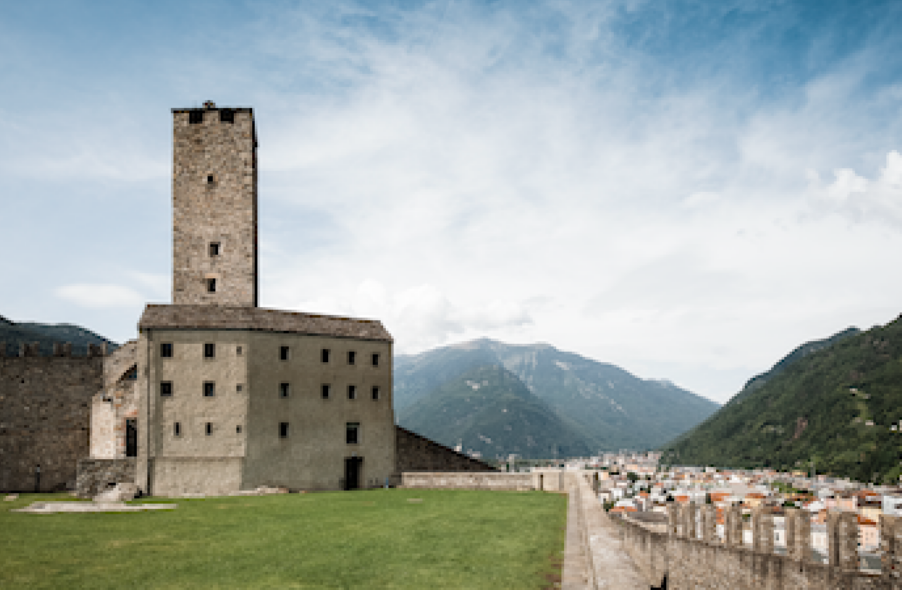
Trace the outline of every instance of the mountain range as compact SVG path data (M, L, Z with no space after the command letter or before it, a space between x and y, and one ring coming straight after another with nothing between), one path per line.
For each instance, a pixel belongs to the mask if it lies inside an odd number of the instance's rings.
M394 368L394 402L399 424L444 444L478 452L490 457L517 453L524 457L584 456L604 450L650 449L667 442L702 421L719 408L718 404L664 381L643 380L618 367L559 350L547 344L514 345L484 339L436 349L412 356L397 355Z
M770 371L754 378L719 411L690 431L664 447L664 461L677 464L812 470L867 482L876 481L897 482L902 470L902 346L902 317L889 323L863 332L854 328L844 330L827 339L807 343L780 360Z

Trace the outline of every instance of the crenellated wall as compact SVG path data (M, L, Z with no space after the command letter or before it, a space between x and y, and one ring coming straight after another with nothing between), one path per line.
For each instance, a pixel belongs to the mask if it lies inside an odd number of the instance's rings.
M773 516L762 510L753 511L751 522L754 542L751 547L742 545L742 516L737 506L725 509L725 538L722 542L714 533L715 506L673 505L669 511L666 531L629 519L622 520L622 537L624 546L650 585L660 586L666 575L666 588L673 590L692 588L702 590L726 589L737 590L777 589L860 590L902 588L902 580L899 576L902 551L902 522L899 518L884 516L881 520L883 567L880 573L860 571L857 548L858 540L857 519L852 512L836 512L828 515L829 564L810 561L810 522L808 513L794 509L786 510L787 555L773 553Z

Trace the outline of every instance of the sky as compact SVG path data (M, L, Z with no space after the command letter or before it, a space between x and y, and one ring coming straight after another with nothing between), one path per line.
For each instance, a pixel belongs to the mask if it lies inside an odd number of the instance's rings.
M15 321L79 324L120 343L134 337L144 304L171 302L171 108L199 107L204 101L254 108L259 144L260 299L264 307L380 319L395 338L395 354L408 354L485 336L513 344L541 342L625 369L641 378L666 380L721 403L795 347L854 325L864 329L896 319L902 311L902 231L902 4L895 2L693 1L331 2L5 2L0 10L0 315Z

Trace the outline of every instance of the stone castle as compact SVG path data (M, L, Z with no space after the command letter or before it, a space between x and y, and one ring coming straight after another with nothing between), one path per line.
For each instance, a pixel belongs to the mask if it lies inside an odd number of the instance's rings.
M252 109L219 107L207 102L203 108L173 110L173 304L147 304L138 324L139 336L108 355L96 350L93 356L36 358L31 353L2 359L0 409L18 407L18 429L0 425L0 490L32 490L32 465L47 465L40 489L72 487L77 462L79 494L91 495L114 482L131 482L148 495L223 494L265 486L310 490L350 489L379 486L399 481L401 471L478 471L492 468L395 425L392 404L392 337L379 321L259 308L257 226L257 139ZM47 374L41 393L61 408L73 407L66 448L28 443L28 400L37 393L36 374ZM80 386L61 394L57 383L64 373L74 374L71 364L81 368ZM10 386L24 369L32 376L13 392ZM56 425L64 412L52 412L47 425ZM46 470L53 463L62 466L52 477ZM52 439L50 429L36 438Z

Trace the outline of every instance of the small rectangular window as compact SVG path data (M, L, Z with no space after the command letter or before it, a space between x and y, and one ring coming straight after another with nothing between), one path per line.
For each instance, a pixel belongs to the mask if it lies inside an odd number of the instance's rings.
M328 384L323 384L321 387L321 391L322 399L329 399L330 395L330 385Z
M243 390L243 384L237 384L236 387L236 391L238 392L242 392Z
M280 389L279 387L280 397L285 398L289 397L290 389L290 384L288 383L280 383Z
M359 440L359 423L346 423L346 444L358 444Z
M287 438L288 436L288 431L289 423L285 422L281 422L279 426L279 434L281 438Z
M205 434L209 437L212 433L212 423L208 422L205 425Z
M321 356L321 361L324 363L328 363L330 358L330 350L328 349L322 349Z
M237 356L241 356L243 353L243 347L241 346L237 346L236 350L236 354Z
M212 258L220 255L220 242L211 242L209 245L209 254Z
M373 386L371 392L373 401L374 400L378 400L380 396L380 392L379 387L375 386Z
M203 393L205 397L211 397L215 396L215 382L204 382L203 387Z
M160 348L160 356L164 358L171 358L173 355L173 343L161 343Z
M236 428L236 434L240 434L242 432L242 428L241 425L237 425Z
M203 122L204 112L200 110L193 110L189 112L189 124L199 124Z
M355 363L356 357L356 353L353 351L349 351L347 356L348 358L348 364L350 365L354 365Z
M280 346L280 351L279 356L280 360L285 361L289 360L289 347L287 346Z
M215 343L204 343L204 358L215 358Z
M234 123L234 111L231 109L222 109L219 111L220 117L220 122L227 123Z
M375 366L379 366L379 354L377 353L373 353L372 356L372 365Z
M352 400L356 399L356 386L354 385L349 385L348 388L348 399Z
M216 280L217 279L213 278L206 279L207 292L210 293L215 293L216 291Z
M171 397L173 388L172 387L172 382L165 381L160 383L160 397Z
M175 422L173 426L174 428L173 427L174 436L180 436L181 434L181 429L180 424L179 422Z

